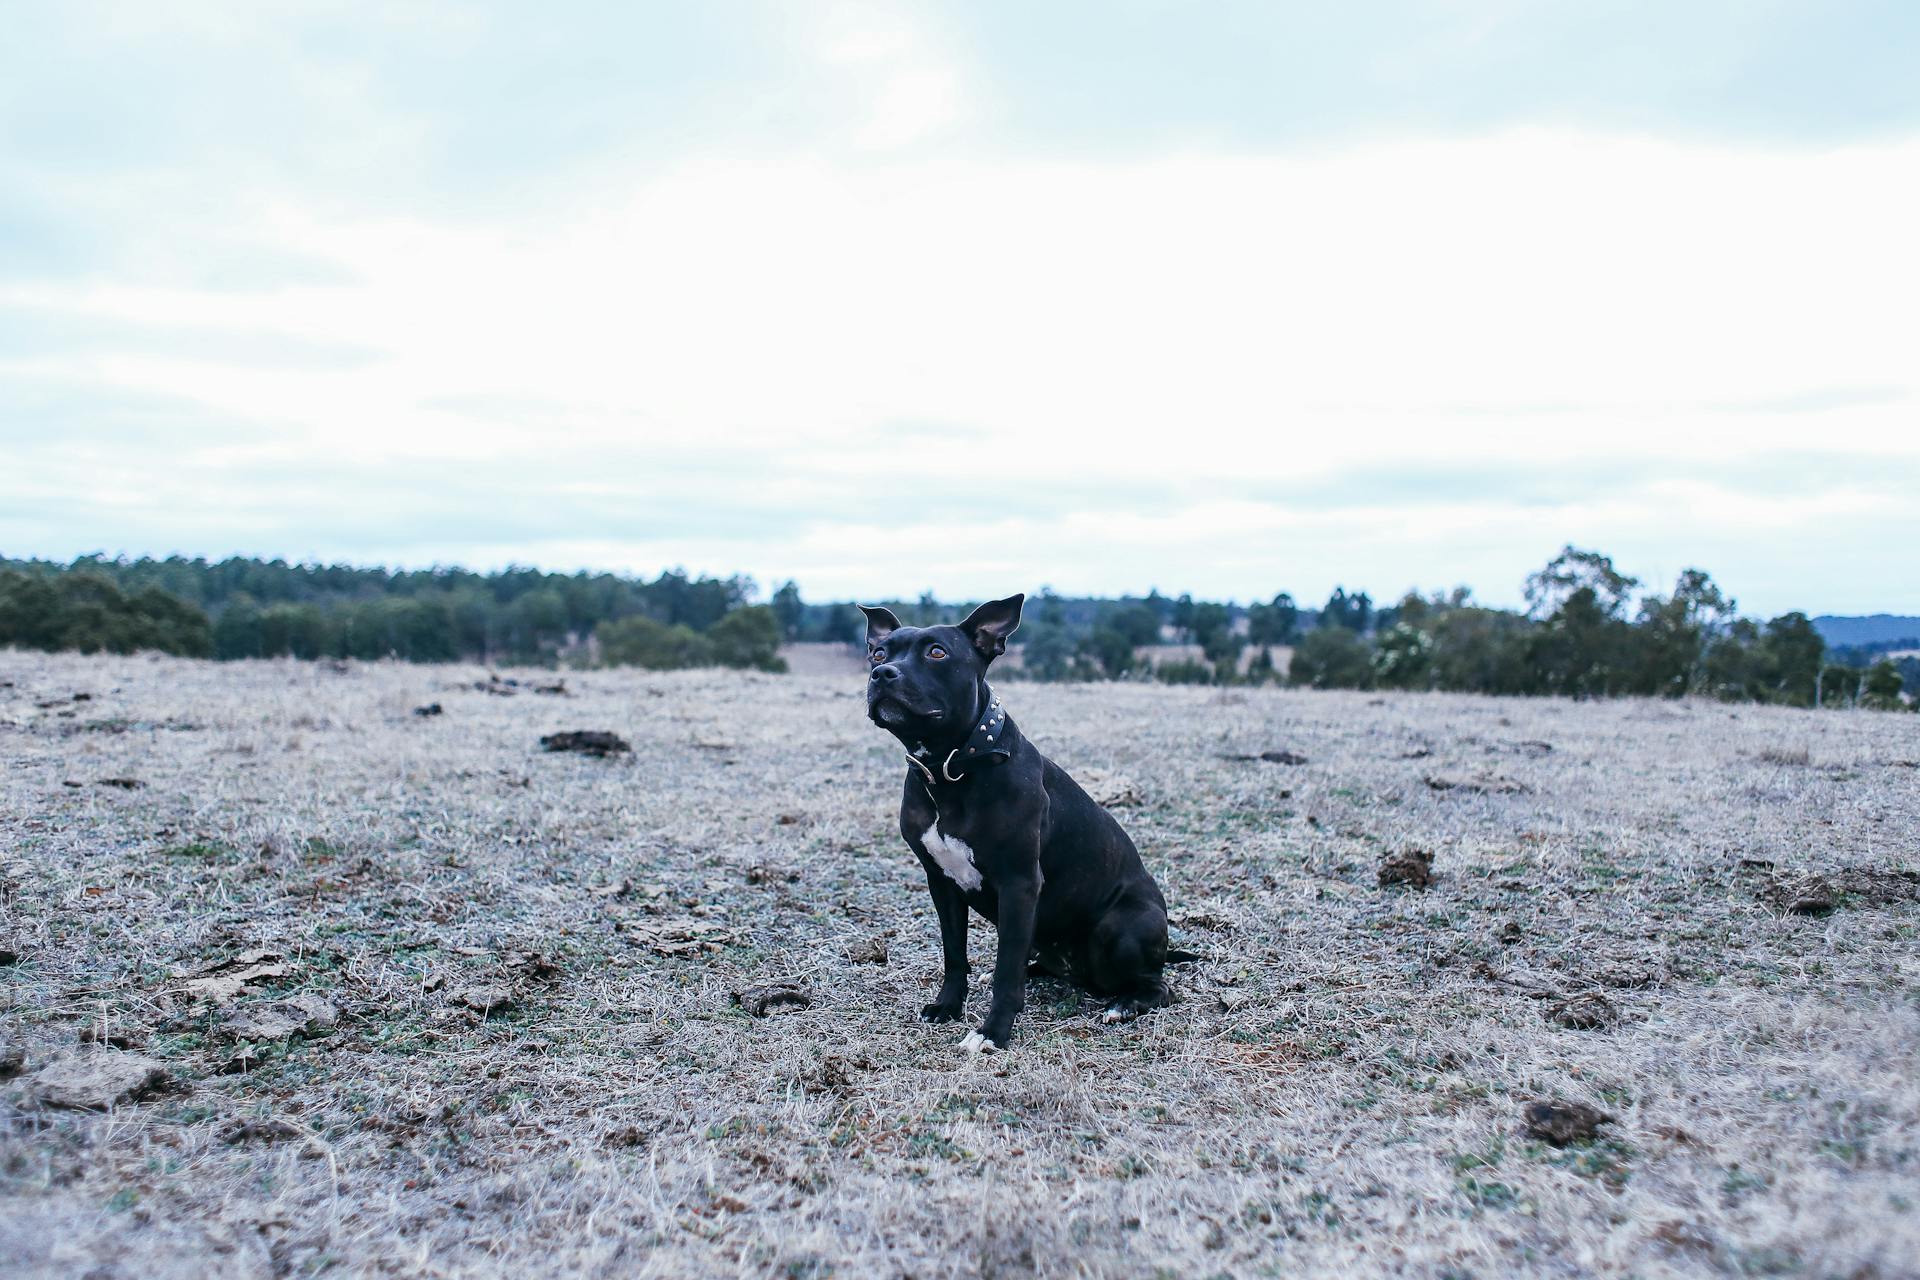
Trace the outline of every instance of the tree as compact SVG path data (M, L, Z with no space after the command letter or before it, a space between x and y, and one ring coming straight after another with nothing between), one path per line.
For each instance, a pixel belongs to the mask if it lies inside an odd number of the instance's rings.
M1169 621L1183 639L1190 637L1195 604L1191 595L1183 593L1171 605Z
M1375 683L1383 688L1414 689L1427 687L1430 679L1434 646L1432 638L1425 632L1404 622L1398 622L1376 637L1371 659Z
M1194 642L1200 645L1205 656L1226 679L1235 673L1238 656L1244 644L1243 639L1233 631L1231 611L1224 605L1212 602L1194 603L1189 613L1189 632Z
M1292 597L1283 591L1266 604L1255 603L1248 608L1248 639L1258 650L1249 664L1247 677L1251 682L1262 683L1274 678L1275 670L1271 650L1272 646L1287 644L1296 634L1299 611Z
M1531 638L1529 657L1543 692L1577 696L1598 696L1625 691L1629 678L1631 629L1621 616L1629 594L1639 581L1617 572L1608 556L1567 546L1548 566L1529 576L1524 587L1530 615L1545 620Z
M1083 638L1079 647L1079 654L1097 664L1107 679L1119 679L1130 673L1135 667L1135 646L1129 636L1110 624L1102 624L1095 627Z
M771 604L783 638L790 641L798 638L801 622L805 613L805 607L796 583L790 579L777 589L772 597Z
M1465 592L1456 592L1451 601L1443 602L1436 596L1424 629L1434 638L1428 661L1433 688L1504 695L1541 693L1541 684L1531 664L1531 632L1527 620L1520 614L1468 604Z
M1736 603L1725 596L1706 573L1697 569L1683 570L1670 597L1650 596L1642 601L1635 643L1639 654L1636 692L1672 697L1708 691L1704 667L1710 646L1722 635L1735 616Z
M1250 605L1248 609L1248 638L1251 643L1264 648L1275 645L1285 645L1293 639L1298 626L1299 610L1291 595L1285 592L1276 595L1270 603Z
M221 612L214 628L215 656L224 660L254 658L262 655L262 639L259 610L250 595L242 592L235 594Z
M1157 610L1143 603L1121 605L1107 614L1103 624L1124 637L1129 645L1138 647L1156 644L1160 638L1161 617Z
M706 637L714 661L723 666L755 669L772 672L785 672L788 664L778 655L781 633L775 611L767 606L746 606L734 610L715 622L707 631Z
M1374 675L1367 644L1353 631L1343 626L1321 626L1308 633L1294 649L1288 682L1295 685L1316 688L1371 688Z
M1877 710L1904 710L1904 704L1901 698L1902 678L1899 670L1891 659L1882 658L1867 671L1861 686L1860 705Z
M1798 706L1813 706L1815 691L1825 654L1825 641L1804 613L1791 611L1767 622L1759 642L1761 678L1771 700Z
M1568 545L1541 570L1529 575L1523 588L1531 616L1542 620L1561 610L1572 596L1585 592L1601 616L1618 619L1621 615L1629 594L1639 583L1637 579L1618 573L1610 558L1597 552L1580 550Z
M1357 633L1366 632L1372 608L1370 597L1364 592L1350 596L1342 586L1337 586L1321 611L1320 627L1342 627Z
M1077 646L1065 623L1063 610L1059 597L1044 587L1022 627L1024 641L1020 646L1021 670L1035 680L1054 681L1067 679L1073 672Z

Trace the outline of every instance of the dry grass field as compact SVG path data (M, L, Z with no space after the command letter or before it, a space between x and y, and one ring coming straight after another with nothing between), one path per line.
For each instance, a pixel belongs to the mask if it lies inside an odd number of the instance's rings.
M0 1269L13 1276L481 1275L729 1276L1786 1275L1884 1278L1920 1274L1920 717L1628 701L1607 704L1142 687L1001 687L1023 730L1117 809L1169 896L1177 941L1205 958L1174 971L1180 1003L1131 1025L1102 1026L1094 1000L1041 980L1008 1054L959 1055L960 1029L915 1021L938 973L936 936L919 871L893 828L903 762L863 716L857 681L807 675L586 673L545 694L461 668L0 656ZM1527 1132L1526 1108L1541 1100L1584 1104L1611 1118L1564 1147ZM633 750L606 758L540 751L542 734L613 729ZM773 982L797 983L795 999L750 1013ZM975 924L976 981L984 982L992 932Z

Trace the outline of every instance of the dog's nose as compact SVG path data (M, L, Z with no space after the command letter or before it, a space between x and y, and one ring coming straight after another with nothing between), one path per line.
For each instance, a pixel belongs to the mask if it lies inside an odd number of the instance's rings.
M896 665L890 663L874 667L871 672L870 680L883 683L896 681L901 677L901 673Z

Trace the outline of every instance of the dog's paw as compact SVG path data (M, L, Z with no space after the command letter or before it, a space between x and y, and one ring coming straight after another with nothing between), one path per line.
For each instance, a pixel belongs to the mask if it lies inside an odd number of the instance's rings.
M984 1036L977 1030L972 1030L960 1041L960 1048L970 1055L996 1051L999 1047L991 1040Z
M963 1011L958 1007L936 1003L924 1006L920 1015L921 1021L929 1023L950 1023L960 1020Z
M1131 1020L1140 1016L1143 1011L1138 1003L1130 1000L1116 1001L1108 1005L1101 1015L1102 1023L1113 1024Z

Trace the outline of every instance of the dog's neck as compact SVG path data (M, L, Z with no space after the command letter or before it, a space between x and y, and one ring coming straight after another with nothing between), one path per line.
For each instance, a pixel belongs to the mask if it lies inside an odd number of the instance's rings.
M924 742L908 746L908 760L924 774L928 782L958 782L968 773L1003 762L1010 757L1016 731L992 689L982 681L976 690L975 706L968 722L968 732L964 738L936 743Z

